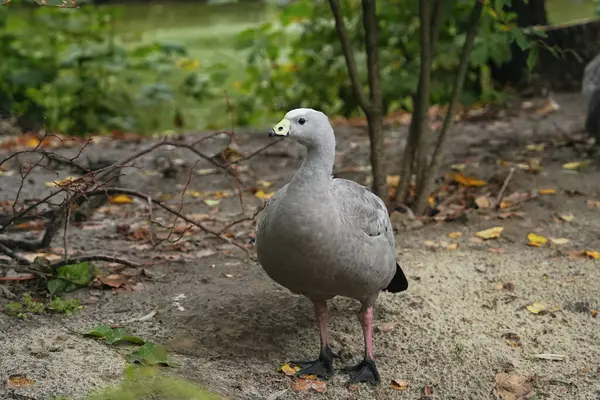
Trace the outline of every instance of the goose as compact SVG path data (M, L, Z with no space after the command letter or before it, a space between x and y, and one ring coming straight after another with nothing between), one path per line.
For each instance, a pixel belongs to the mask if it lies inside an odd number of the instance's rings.
M320 353L315 361L289 361L300 368L296 376L314 375L327 379L333 374L333 359L335 355L331 349L328 334L328 314L327 301L338 295L358 300L361 304L359 318L363 331L365 352L363 360L357 365L342 370L350 375L350 382L366 382L378 385L380 378L373 355L373 308L380 292L384 290L395 293L408 289L408 280L396 260L394 233L385 203L367 188L351 180L333 178L332 173L335 159L336 135L325 113L309 108L298 108L290 111L269 132L269 136L289 138L306 147L307 151L304 161L289 183L280 188L267 202L257 225L256 246L258 260L268 277L292 292L307 297L313 304L320 334Z

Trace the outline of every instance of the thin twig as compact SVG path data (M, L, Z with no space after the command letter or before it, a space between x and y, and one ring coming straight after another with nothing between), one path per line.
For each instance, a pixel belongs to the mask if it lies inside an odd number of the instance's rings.
M77 264L85 262L94 261L102 261L116 263L135 268L141 268L144 266L142 264L136 263L123 258L105 255L84 255L70 258L66 258L51 264L48 266L54 270L58 268L66 265Z
M8 247L1 243L0 244L0 253L4 254L5 255L18 262L19 264L24 265L29 265L30 263L29 261L16 253Z
M494 205L494 209L497 209L500 205L504 197L506 190L511 179L515 171L515 167L512 167L508 175L504 181L503 186L502 186L495 203Z
M252 216L242 218L232 222L228 224L220 230L221 234L225 232L232 227L240 223L247 221L253 221L258 215L265 207L267 203L265 201L253 214Z

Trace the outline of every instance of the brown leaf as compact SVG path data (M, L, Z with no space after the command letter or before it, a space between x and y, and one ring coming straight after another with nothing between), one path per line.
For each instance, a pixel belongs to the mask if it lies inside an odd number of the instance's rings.
M504 254L505 252L505 248L488 248L488 251L492 253L500 254Z
M496 374L495 379L496 384L493 391L494 395L503 400L523 400L531 398L534 394L532 391L531 378L527 377L523 377L513 373L509 374L502 372Z
M521 347L521 339L519 335L515 333L511 332L509 332L502 335L502 336L505 340L508 345L515 348Z
M377 330L380 332L384 332L382 333L393 331L395 328L397 324L395 323L382 323L377 325Z
M395 379L394 378L391 382L392 389L393 388L397 390L402 391L403 391L408 389L409 383L406 381Z
M97 279L102 283L107 286L114 288L118 288L122 286L127 282L127 278L121 275L117 274L110 274L112 275L104 276L98 276Z
M485 208L489 208L491 203L490 202L489 198L486 196L479 196L475 198L475 203L477 206L477 207L481 209Z
M10 375L7 381L7 386L10 387L25 387L35 385L36 381L32 379L23 374Z
M430 385L426 385L424 388L424 393L422 393L426 396L430 396L433 395L433 389Z

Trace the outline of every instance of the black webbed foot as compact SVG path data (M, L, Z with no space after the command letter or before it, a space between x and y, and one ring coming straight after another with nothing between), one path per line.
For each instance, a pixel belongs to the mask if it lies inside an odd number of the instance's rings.
M300 367L302 369L296 373L296 376L300 377L308 375L315 375L318 377L326 379L333 375L333 359L335 355L329 346L322 348L318 359L313 361L290 361L289 364Z
M376 385L380 383L380 377L376 366L374 360L365 358L362 362L355 366L341 369L344 372L349 373L350 377L349 383L356 383L367 382L371 384Z

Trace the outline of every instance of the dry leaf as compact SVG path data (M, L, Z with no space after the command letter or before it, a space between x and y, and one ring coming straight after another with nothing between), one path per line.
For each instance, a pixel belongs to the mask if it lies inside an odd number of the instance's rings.
M263 191L265 190L260 189L253 195L258 198L263 200L267 200L275 193L273 192L269 192L267 193Z
M536 247L541 247L541 246L546 244L548 239L543 236L533 233L529 233L527 236L528 241L527 245L529 246Z
M586 160L584 161L579 161L566 163L562 165L563 170L564 169L571 170L577 170L587 166L589 163L590 162Z
M475 198L475 203L477 206L477 207L482 209L485 208L489 208L490 206L490 201L488 197L486 196L477 196L479 197Z
M233 274L225 273L224 272L224 276L227 278L231 278L235 276Z
M264 180L258 180L257 183L258 184L265 188L272 186L272 182L271 182Z
M549 354L545 353L547 354L538 354L534 355L535 358L548 360L555 361L561 361L565 360L566 356L565 355L555 354Z
M465 164L452 164L450 167L451 169L456 170L458 171L463 170L467 167L466 166Z
M399 181L400 177L399 175L388 175L386 178L386 182L388 186L396 187L399 185Z
M46 187L57 187L64 186L69 184L73 181L79 178L70 176L66 178L61 180L56 180L44 183Z
M283 372L285 375L290 376L295 376L297 372L301 370L301 368L297 366L293 366L288 363L282 365L276 370L279 372Z
M312 389L316 391L321 393L325 393L327 384L325 381L319 380L313 375L309 375L309 376L297 379L293 381L291 386L293 390L298 391L306 391Z
M426 385L424 388L424 396L429 396L433 395L433 389L430 385Z
M600 208L600 201L596 200L587 200L587 202L588 206L593 207Z
M503 248L488 248L488 251L492 253L500 254L504 254L505 253L505 249Z
M456 250L458 247L458 243L452 243L446 246L447 251L448 250Z
M600 259L600 252L598 251L584 251L585 254L588 258L593 259Z
M10 375L7 381L7 386L10 387L23 387L35 385L36 381L32 379L23 374Z
M428 240L426 240L422 243L427 247L436 248L440 246L440 244L434 241Z
M516 348L521 347L521 340L519 335L515 333L509 332L502 335L502 338L504 338L507 344L512 347Z
M550 242L555 245L560 245L567 244L570 240L566 238L550 238Z
M554 194L557 192L556 189L551 188L547 188L545 189L541 189L537 192L541 195L545 195Z
M504 227L498 226L477 232L474 234L478 237L485 240L498 238L501 234L504 229Z
M406 381L394 379L391 382L391 384L392 388L397 389L395 390L403 391L408 389L409 383Z
M97 279L103 284L110 287L114 288L118 288L122 286L126 283L127 279L127 278L121 275L117 274L110 274L112 275L104 276L98 276Z
M377 325L377 330L384 333L389 332L394 330L396 326L396 323L382 323Z
M448 235L449 238L456 239L457 239L463 236L462 232L458 232L458 231L456 232L450 232Z
M547 306L543 303L539 302L535 302L530 304L526 307L529 312L533 314L539 314L543 313L546 310Z
M574 216L571 214L561 214L560 217L563 221L568 222L572 222L574 220Z
M526 150L529 151L541 152L544 150L545 146L545 144L541 143L543 144L531 144L526 146Z
M453 177L454 181L464 186L471 187L478 187L486 185L487 183L486 181L466 176L461 173L455 173Z
M116 194L118 195L111 196L109 197L109 201L114 204L129 204L133 202L133 200L130 196L123 194Z
M532 390L532 386L530 382L530 378L523 377L513 373L509 374L502 372L496 374L495 379L496 383L493 392L495 396L503 400L524 400L533 396Z

